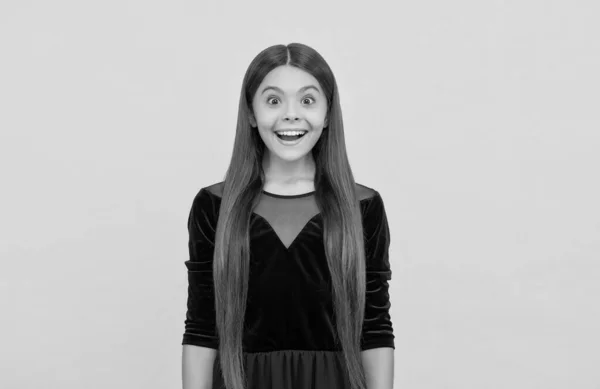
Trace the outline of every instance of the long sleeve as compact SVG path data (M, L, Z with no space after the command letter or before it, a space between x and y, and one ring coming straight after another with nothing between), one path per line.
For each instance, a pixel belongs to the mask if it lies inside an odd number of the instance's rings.
M187 310L185 322L185 330L182 343L218 349L218 339L216 329L216 321L214 296L213 269L214 240L217 220L214 206L209 193L203 187L194 199L190 212L188 220L189 244L189 260L185 261L188 275L188 287Z
M361 344L361 351L375 348L384 347L395 348L393 329L389 309L391 305L389 293L389 282L392 274L389 259L390 233L384 204L380 195L377 191L374 196L368 203L364 212L363 221L363 228L365 235L366 277L366 295L365 314Z

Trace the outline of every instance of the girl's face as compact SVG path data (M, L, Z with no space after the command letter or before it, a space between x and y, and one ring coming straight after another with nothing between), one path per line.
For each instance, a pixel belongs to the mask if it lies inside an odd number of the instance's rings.
M321 135L323 128L327 126L327 99L318 81L311 75L303 70L291 66L283 65L274 69L266 75L256 92L252 104L254 115L249 118L253 127L257 127L260 135L270 154L270 159L278 159L288 162L301 159L309 154ZM293 144L285 145L275 132L294 129L307 131L305 135Z

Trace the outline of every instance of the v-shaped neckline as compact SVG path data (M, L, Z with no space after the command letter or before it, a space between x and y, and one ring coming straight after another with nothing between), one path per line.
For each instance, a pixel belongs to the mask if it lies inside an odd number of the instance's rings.
M285 245L276 231L269 221L265 218L259 214L253 211L252 214L255 215L266 223L269 229L270 233L274 234L281 247L288 253L289 253L296 242L299 238L305 231L309 224L315 219L323 213L319 212L314 215L310 218L296 235L292 241L289 246L285 246Z

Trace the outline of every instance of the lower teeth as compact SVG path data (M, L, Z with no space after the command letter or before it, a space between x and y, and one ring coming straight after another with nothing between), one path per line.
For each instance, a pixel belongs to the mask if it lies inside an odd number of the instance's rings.
M285 136L277 135L279 138L285 141L294 141L299 139L304 135L289 136Z

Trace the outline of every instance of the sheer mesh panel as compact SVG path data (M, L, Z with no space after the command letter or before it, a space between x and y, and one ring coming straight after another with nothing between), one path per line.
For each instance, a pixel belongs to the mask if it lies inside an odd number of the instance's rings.
M263 191L260 201L254 211L258 215L268 222L286 248L288 248L310 220L320 213L314 197L314 192L293 196L283 196Z
M270 224L270 227L277 235L285 247L288 249L295 239L302 231L309 221L316 216L320 212L315 199L314 191L298 195L280 195L268 192L263 190L258 204L253 212ZM374 190L361 184L356 184L357 194L360 201L367 198L371 197L375 194ZM219 197L223 195L224 182L220 182L208 187L209 191Z

